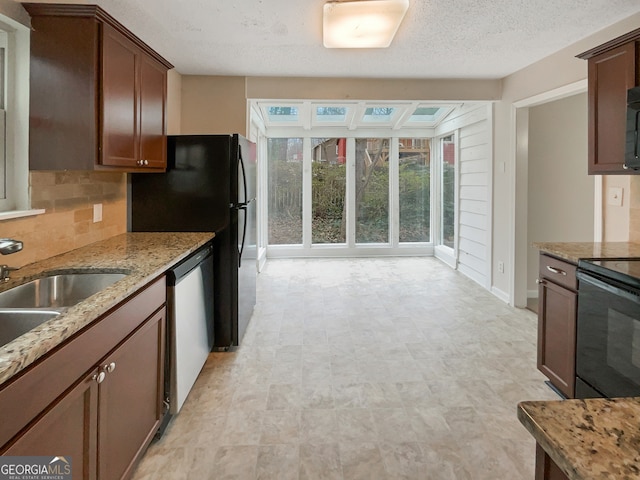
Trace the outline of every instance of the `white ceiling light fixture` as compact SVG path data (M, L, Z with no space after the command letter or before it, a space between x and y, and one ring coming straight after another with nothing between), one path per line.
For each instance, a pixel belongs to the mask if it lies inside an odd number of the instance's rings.
M347 1L326 3L323 8L323 43L326 48L384 48L389 47L409 7L409 0L362 0L358 1Z

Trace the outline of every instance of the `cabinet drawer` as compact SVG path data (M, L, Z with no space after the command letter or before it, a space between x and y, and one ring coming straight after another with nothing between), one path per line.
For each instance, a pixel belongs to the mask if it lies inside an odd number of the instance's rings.
M540 257L540 278L544 278L564 287L577 291L576 265L547 255L541 254Z
M131 296L111 312L106 314L76 336L65 342L16 377L0 387L0 409L3 413L3 420L0 424L0 447L8 441L26 425L126 338L148 317L164 305L166 297L166 277L162 277Z

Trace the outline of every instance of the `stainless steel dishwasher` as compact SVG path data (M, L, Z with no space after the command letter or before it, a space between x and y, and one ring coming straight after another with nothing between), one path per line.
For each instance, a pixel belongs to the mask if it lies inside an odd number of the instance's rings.
M167 272L167 339L165 381L165 397L167 413L159 434L161 435L171 416L179 412L209 355L214 344L213 327L213 246L209 245L199 250Z

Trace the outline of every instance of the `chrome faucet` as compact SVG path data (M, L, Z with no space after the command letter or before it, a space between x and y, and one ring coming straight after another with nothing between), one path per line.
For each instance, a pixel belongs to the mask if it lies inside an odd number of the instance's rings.
M2 238L0 241L0 254L5 255L14 253L22 250L23 246L23 242L21 241L8 238ZM10 272L20 269L15 267L10 267L7 265L0 265L0 282L7 282L9 279Z

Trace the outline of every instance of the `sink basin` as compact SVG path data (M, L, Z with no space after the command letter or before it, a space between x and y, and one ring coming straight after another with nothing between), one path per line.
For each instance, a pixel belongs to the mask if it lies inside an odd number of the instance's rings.
M19 309L35 309L39 308L52 309L70 307L107 287L126 276L122 273L92 273L85 273L55 274L33 280L0 293L0 308Z
M25 333L59 314L59 312L47 310L37 310L21 309L13 310L10 309L6 310L0 310L0 346L4 345L19 337Z

